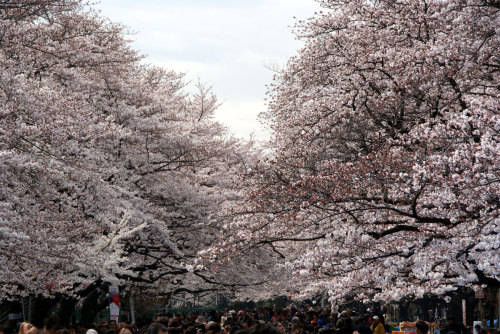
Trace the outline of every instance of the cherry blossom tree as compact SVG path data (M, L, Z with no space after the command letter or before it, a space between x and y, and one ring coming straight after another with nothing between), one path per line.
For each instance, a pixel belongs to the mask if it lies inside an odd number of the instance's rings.
M19 289L38 291L56 285L64 289L72 286L74 277L87 272L79 281L83 284L98 270L103 274L115 270L111 254L118 255L112 243L106 244L109 253L99 252L97 248L105 240L96 240L96 233L114 235L113 226L123 225L122 215L127 204L118 188L108 185L98 176L104 160L94 146L109 137L123 136L122 128L116 123L107 95L107 84L140 58L124 44L120 27L106 23L93 14L83 12L78 3L70 1L11 1L2 3L0 26L2 33L0 45L0 59L1 139L1 220L4 233L0 250L2 264L1 281L6 295L21 293Z
M198 93L187 93L182 74L143 64L140 55L129 47L123 26L112 23L78 1L1 1L0 3L0 281L1 296L10 297L32 293L54 293L75 294L98 281L158 290L166 293L207 291L230 287L234 289L259 282L246 274L232 275L232 266L216 272L195 263L197 251L209 246L219 233L226 204L237 199L239 188L236 172L247 167L251 145L230 137L213 116L218 103L210 88L198 83Z
M174 116L181 122L159 122L153 118L151 124L157 130L137 135L142 145L133 142L126 155L134 160L134 168L130 175L135 180L124 179L124 185L134 184L134 191L141 193L141 197L147 199L147 205L141 210L150 209L158 220L157 225L165 227L166 235L147 229L126 241L125 248L128 253L128 266L140 274L132 279L140 289L162 291L168 295L181 292L191 293L221 291L237 292L252 286L264 284L262 277L246 274L250 272L257 272L259 264L248 254L236 264L229 264L219 268L206 267L197 262L197 252L208 247L221 236L221 227L227 219L230 208L241 203L240 188L243 180L236 176L245 172L251 158L257 154L251 144L224 137L225 129L213 121L213 114L218 104L208 87L198 84L198 92L189 97ZM175 247L165 247L164 240L170 240ZM150 88L146 88L153 95L161 95ZM165 129L157 129L159 124L165 125ZM143 115L140 122L146 122Z
M276 77L269 91L269 108L262 117L273 131L269 156L257 165L248 192L250 203L229 228L233 236L231 240L224 240L210 254L220 262L236 250L265 246L274 252L281 266L294 272L298 286L307 294L327 290L334 301L353 296L389 301L407 296L420 297L427 293L441 295L459 287L498 286L500 279L500 173L500 105L499 72L500 10L497 2L476 0L403 0L353 1L319 0L325 10L296 26L296 35L305 41L305 46Z

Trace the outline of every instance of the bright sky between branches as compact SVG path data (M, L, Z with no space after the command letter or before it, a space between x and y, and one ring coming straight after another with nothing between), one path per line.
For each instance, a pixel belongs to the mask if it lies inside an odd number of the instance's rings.
M283 67L289 57L293 55L302 45L291 32L291 28L297 19L305 19L322 8L314 0L145 0L141 1L123 0L103 0L95 6L113 21L123 23L137 34L131 36L135 48L148 56L148 62L178 71L187 72L187 78L195 81L199 78L203 82L213 85L214 91L222 103L216 115L219 120L227 125L236 136L247 137L253 132L257 138L265 138L269 134L258 122L257 115L265 109L264 98L267 84L271 82L273 73L268 67Z

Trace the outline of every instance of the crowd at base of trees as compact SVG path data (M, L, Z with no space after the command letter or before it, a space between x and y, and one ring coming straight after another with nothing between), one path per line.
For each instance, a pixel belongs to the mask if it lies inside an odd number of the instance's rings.
M292 301L285 297L245 305L241 304L207 310L191 309L181 312L172 308L160 312L158 308L146 316L133 317L133 321L123 315L119 321L111 320L107 317L95 317L95 311L102 307L97 303L88 303L89 297L83 304L90 313L83 315L76 321L74 305L68 297L62 297L58 300L47 298L33 298L35 306L25 323L30 325L21 325L21 321L14 321L10 325L0 322L0 332L7 334L17 334L19 325L43 329L49 334L120 334L121 329L126 328L134 334L150 334L151 322L157 323L165 333L214 333L223 332L229 334L239 330L252 332L264 326L272 326L267 328L267 334L276 329L280 333L311 333L364 334L389 333L394 330L414 331L419 328L419 322L429 328L422 333L439 330L443 333L470 334L478 326L477 333L495 332L495 328L487 328L487 322L480 324L467 320L462 324L461 298L475 297L471 295L458 295L448 302L442 299L427 299L408 301L390 305L382 305L378 303L364 304L356 300L344 305L336 312L327 304L323 305L316 300ZM0 304L0 309L5 309L6 304ZM435 313L433 309L439 309L439 313ZM11 308L17 306L10 302ZM400 313L396 317L394 311ZM26 330L18 332L26 334ZM154 301L148 307L153 307ZM38 334L33 331L27 333Z
M80 0L0 1L0 299L39 293L80 296L104 282L152 293L195 293L221 290L257 299L277 293L312 295L327 290L334 305L353 296L367 300L388 301L444 294L463 286L477 290L500 286L500 87L500 4L487 0L362 0L321 0L324 11L297 25L296 33L306 44L276 76L269 90L268 109L262 116L274 134L262 153L252 144L234 138L212 117L219 103L209 87L200 83L189 93L182 74L147 65L125 38L126 29L105 19Z
M428 322L434 329L445 328L448 319L455 319L455 324L462 324L470 330L478 319L482 321L481 328L488 328L488 332L494 332L498 317L498 290L485 291L483 298L479 299L473 290L462 289L445 297L437 297L418 299L407 299L399 302L387 303L371 302L366 304L355 298L341 305L335 314L347 309L352 310L354 320L369 312L383 316L387 324L393 330L399 326L407 326L405 330L410 331L415 321L419 319ZM122 291L120 298L120 313L119 322L133 323L136 328L145 328L154 319L165 319L165 315L183 314L187 320L193 313L200 317L200 322L207 324L215 317L221 320L221 316L231 310L262 310L258 313L270 312L269 318L286 313L284 322L291 319L294 307L297 310L333 311L324 294L314 296L309 299L297 300L284 296L258 301L239 301L229 296L212 294L211 298L205 299L203 304L187 303L174 304L171 300L153 295L133 294L129 291ZM110 298L107 287L93 290L81 300L59 294L51 297L32 296L14 301L5 301L0 303L0 314L18 314L18 319L0 319L0 331L6 334L17 333L17 328L23 320L35 324L41 328L48 323L52 323L59 328L75 329L78 333L90 328L99 329L99 324L109 319L109 308ZM268 319L260 314L259 319ZM336 325L336 319L332 324Z

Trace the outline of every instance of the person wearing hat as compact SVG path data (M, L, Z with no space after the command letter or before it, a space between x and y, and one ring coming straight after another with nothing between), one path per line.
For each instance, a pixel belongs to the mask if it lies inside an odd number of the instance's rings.
M97 329L98 333L101 334L105 334L107 329L108 329L108 323L106 321L102 321L98 324Z
M372 324L371 329L373 333L374 334L385 334L385 328L380 319L379 316L375 315L372 319Z

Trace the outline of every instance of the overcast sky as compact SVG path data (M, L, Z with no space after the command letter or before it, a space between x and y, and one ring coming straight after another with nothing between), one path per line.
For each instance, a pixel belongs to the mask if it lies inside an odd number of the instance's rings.
M195 80L199 77L201 81L211 84L222 105L215 116L222 122L228 125L236 136L248 137L253 131L258 138L267 137L257 120L257 114L265 109L264 99L267 84L271 83L273 73L265 65L284 67L289 57L295 54L302 45L290 31L295 22L294 16L300 19L305 19L321 8L314 0L122 0L102 0L95 6L113 21L123 23L137 33L130 36L136 49L148 56L147 62L187 73L188 79Z

